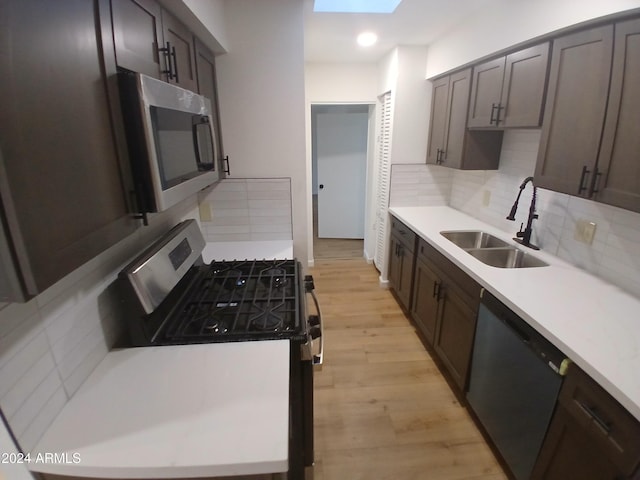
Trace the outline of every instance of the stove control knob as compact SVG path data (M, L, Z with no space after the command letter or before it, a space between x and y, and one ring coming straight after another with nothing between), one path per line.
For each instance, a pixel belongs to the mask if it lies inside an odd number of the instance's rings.
M313 326L317 326L320 325L320 319L318 315L310 315L309 317L308 324L313 327Z
M312 340L315 339L319 338L321 335L321 330L319 326L314 326L309 329L309 333Z

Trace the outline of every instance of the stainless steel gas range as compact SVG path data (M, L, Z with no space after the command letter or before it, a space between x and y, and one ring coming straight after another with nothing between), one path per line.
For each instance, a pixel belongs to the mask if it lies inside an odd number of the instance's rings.
M313 431L313 367L322 364L323 346L321 315L311 276L303 276L299 262L295 260L244 260L220 261L204 264L202 258L205 241L195 220L188 220L176 226L122 270L118 278L129 335L128 346L154 346L239 341L290 340L290 404L289 479L297 480L311 477L314 460ZM307 312L307 297L312 299L314 315Z

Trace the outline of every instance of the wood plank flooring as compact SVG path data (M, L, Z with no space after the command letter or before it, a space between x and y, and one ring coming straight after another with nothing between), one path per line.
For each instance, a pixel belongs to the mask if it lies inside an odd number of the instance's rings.
M377 270L362 259L319 259L311 270L322 309L325 331L325 347L324 366L315 376L315 416L316 480L378 480L503 479L507 478L464 407L460 404L422 344L415 330L389 291L379 287Z

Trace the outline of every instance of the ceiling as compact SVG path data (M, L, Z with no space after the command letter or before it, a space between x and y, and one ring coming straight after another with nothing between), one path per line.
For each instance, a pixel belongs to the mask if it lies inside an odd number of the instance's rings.
M403 0L393 14L313 13L313 0L305 0L305 62L376 62L397 45L427 45L440 36L479 10L485 8L496 0ZM355 39L364 30L373 30L379 37L377 44L366 49L357 45Z

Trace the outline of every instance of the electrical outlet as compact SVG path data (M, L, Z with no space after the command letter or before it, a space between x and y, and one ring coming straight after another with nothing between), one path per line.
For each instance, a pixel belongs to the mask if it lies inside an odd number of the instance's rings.
M576 223L574 234L574 239L580 242L590 245L592 244L595 235L597 224L588 220L580 219Z
M488 207L490 204L491 195L491 191L489 190L484 190L483 195L482 204L484 207Z
M206 202L206 201L199 204L199 210L200 220L203 222L210 222L212 221L212 217L211 208L209 202Z

